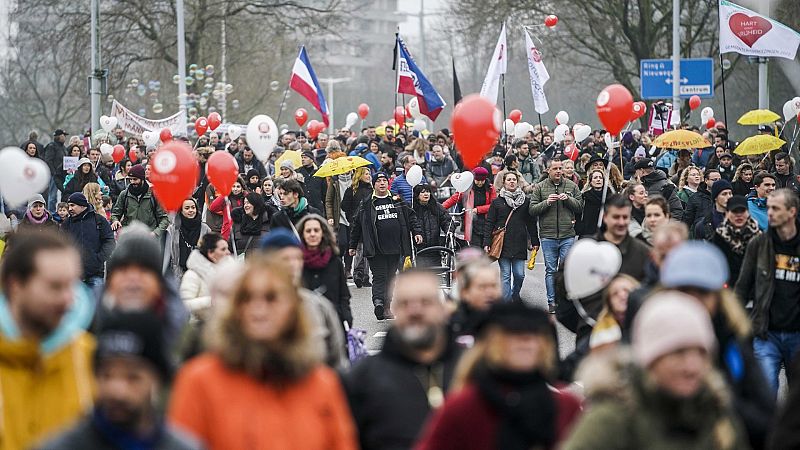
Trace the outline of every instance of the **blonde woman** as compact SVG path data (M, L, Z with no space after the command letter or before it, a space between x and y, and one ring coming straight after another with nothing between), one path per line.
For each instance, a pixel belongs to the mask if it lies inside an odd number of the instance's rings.
M697 192L700 184L703 180L703 172L696 166L689 166L682 172L679 180L677 196L685 206L693 194Z
M100 185L97 183L90 182L85 185L82 191L87 200L94 208L97 213L104 217L109 217L103 205L103 196Z

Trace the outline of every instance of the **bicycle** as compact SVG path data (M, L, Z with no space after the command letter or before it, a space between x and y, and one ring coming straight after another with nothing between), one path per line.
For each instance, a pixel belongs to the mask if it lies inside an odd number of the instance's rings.
M455 213L451 212L448 213L451 219L447 231L443 233L444 241L443 245L433 246L425 248L415 253L414 267L417 267L417 257L421 255L427 255L440 254L440 266L425 267L423 268L441 277L440 288L448 292L452 286L453 274L455 271L455 253L463 247L464 237L463 233L457 233L462 222L456 219L463 216L465 211Z

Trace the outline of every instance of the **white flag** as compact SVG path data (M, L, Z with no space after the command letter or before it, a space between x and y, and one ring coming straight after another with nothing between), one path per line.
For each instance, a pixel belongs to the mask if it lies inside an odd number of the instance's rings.
M501 75L506 73L507 69L507 56L506 33L506 28L504 23L495 49L484 81L480 93L480 95L490 100L496 105Z
M544 85L549 79L549 75L542 61L540 53L534 44L527 30L525 30L526 42L526 51L528 63L531 86L535 109L538 114L543 114L549 111L549 108L544 90Z
M749 56L768 57L795 58L800 41L800 33L783 24L726 0L720 0L719 6L720 40L720 53L732 52Z

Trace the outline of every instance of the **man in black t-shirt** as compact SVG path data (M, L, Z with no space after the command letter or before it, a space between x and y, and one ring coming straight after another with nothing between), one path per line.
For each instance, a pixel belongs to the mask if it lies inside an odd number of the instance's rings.
M353 256L359 243L363 243L363 253L368 259L373 276L372 297L376 319L381 320L392 318L389 310L391 301L386 289L391 283L404 256L410 256L412 252L410 233L414 233L414 240L417 245L423 241L413 210L406 205L400 197L390 195L387 174L378 171L373 177L374 193L372 197L363 201L356 212L352 227L349 246L349 254Z
M800 209L800 200L792 190L784 188L772 192L767 199L768 231L752 239L747 248L741 272L736 285L736 292L744 302L753 301L752 317L754 332L754 347L755 355L764 370L768 381L776 394L778 389L778 375L782 364L786 366L788 382L793 383L793 375L790 370L790 364L800 347L800 241L798 213Z

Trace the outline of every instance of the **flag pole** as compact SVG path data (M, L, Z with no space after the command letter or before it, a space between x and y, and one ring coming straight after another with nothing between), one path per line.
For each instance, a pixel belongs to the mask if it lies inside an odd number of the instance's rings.
M285 103L288 93L291 87L291 75L290 77L290 82L289 84L284 91L283 97L281 103L277 106L279 106L279 113L278 113L276 121L275 121L277 126L279 127L280 121L282 115L283 109L282 105ZM304 46L302 45L299 47L301 52ZM301 130L302 132L302 128L301 126Z
M507 119L506 104L505 83L505 74L501 74L502 98L503 96L503 120ZM505 129L503 129L504 135L505 133L506 134L506 145L508 142L508 138L507 134L505 132Z
M542 155L545 151L543 142L544 130L540 113L537 113L538 117L538 121L540 126L540 143L541 149Z
M395 71L395 76L394 99L394 105L393 114L396 109L398 105L397 103L398 99L398 94L397 90L399 85L399 58L400 54L399 49L399 24L397 30L395 34L396 39L395 42L394 53L393 68Z

